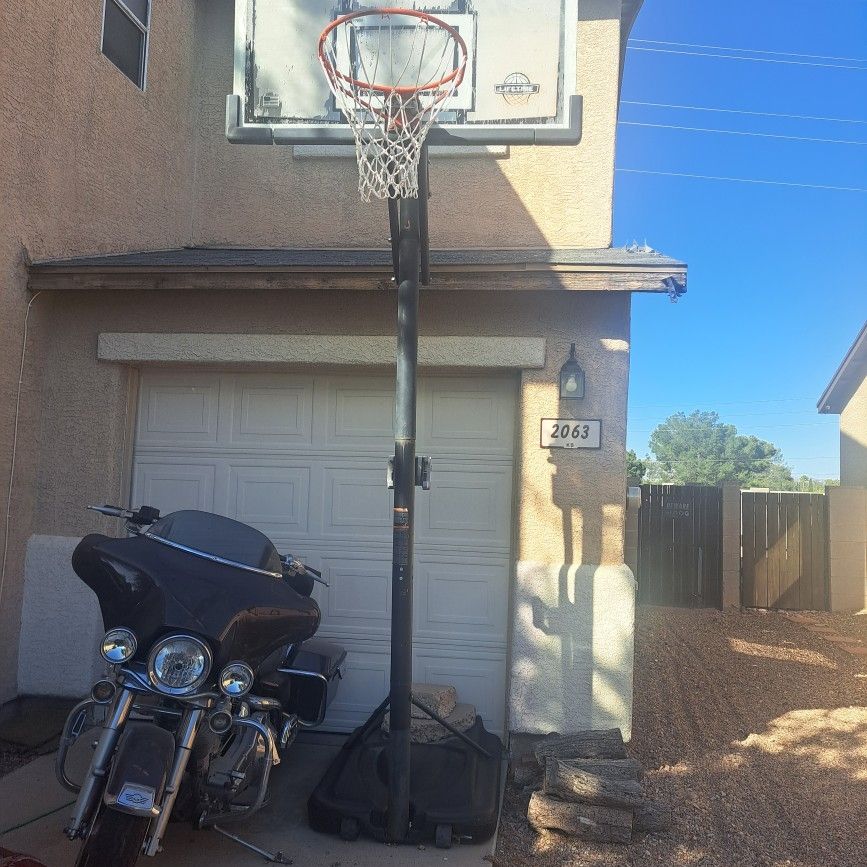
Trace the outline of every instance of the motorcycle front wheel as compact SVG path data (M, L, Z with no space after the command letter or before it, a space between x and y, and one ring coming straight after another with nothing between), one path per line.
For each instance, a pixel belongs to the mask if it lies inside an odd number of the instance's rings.
M119 812L101 805L75 863L76 867L133 867L141 853L149 823L149 819Z

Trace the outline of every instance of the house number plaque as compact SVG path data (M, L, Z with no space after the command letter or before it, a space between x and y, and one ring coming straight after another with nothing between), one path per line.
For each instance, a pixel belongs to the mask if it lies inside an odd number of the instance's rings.
M541 426L540 447L545 448L580 449L599 449L601 445L601 420L591 420L569 419L541 419Z

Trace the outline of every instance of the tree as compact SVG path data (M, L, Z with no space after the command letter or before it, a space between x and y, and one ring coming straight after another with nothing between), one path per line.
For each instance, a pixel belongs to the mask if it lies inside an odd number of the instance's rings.
M694 411L688 415L682 412L672 415L651 433L650 447L655 459L648 468L652 481L686 484L718 485L726 481L738 483L743 487L765 487L778 490L795 487L790 468L783 463L781 451L771 443L756 437L739 434L735 426L722 423L716 412Z
M639 459L634 451L630 449L626 454L626 464L627 486L637 486L642 484L647 473L647 465L644 460Z

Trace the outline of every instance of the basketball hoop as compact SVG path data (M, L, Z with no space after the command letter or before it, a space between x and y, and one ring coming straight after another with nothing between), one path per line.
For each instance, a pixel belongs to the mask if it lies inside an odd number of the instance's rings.
M337 18L323 30L319 40L318 55L331 89L355 136L359 173L359 191L363 201L418 197L418 160L428 131L463 80L468 56L465 42L454 27L430 14L404 8L380 8L353 12Z

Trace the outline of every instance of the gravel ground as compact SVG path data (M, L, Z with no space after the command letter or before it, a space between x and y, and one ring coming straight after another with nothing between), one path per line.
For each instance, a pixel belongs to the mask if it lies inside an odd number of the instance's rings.
M496 867L651 867L698 864L707 867L862 867L867 864L867 659L848 655L832 643L775 612L725 612L644 607L637 614L634 737L629 751L646 766L645 788L649 796L673 805L674 823L669 831L635 840L631 846L586 844L555 832L534 833L525 820L528 797L509 785L496 857ZM816 615L841 634L867 639L867 612L860 615Z

